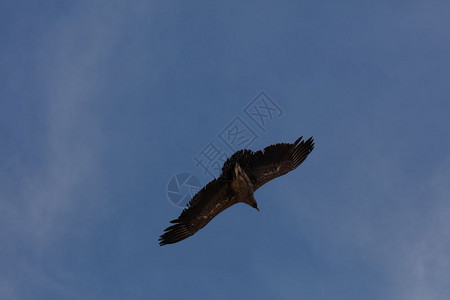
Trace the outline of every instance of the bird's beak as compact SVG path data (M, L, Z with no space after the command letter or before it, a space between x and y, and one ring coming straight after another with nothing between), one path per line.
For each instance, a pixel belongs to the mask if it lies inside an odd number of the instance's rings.
M249 203L246 204L248 204L252 207L259 211L258 205L255 198L254 197L253 193L250 197L252 197L249 199L253 200Z

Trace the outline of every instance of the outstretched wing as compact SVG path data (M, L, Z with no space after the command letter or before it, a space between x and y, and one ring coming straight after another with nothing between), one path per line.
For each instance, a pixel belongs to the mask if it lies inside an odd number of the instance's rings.
M248 161L245 170L253 184L255 190L257 189L269 181L285 174L297 168L306 158L313 149L314 147L314 139L311 137L305 141L301 137L291 144L287 143L281 143L269 146L262 150L255 152Z
M220 179L215 179L209 183L196 194L194 196L188 205L177 219L170 221L173 225L165 229L163 234L160 236L159 241L160 246L175 243L185 239L194 234L212 220L218 214L230 206L234 204L231 196L227 194L228 183L224 182Z

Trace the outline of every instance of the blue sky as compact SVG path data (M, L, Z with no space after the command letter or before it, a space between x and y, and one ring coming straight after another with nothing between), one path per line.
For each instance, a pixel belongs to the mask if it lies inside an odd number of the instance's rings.
M325 1L243 2L122 1L32 2L3 1L0 5L0 142L0 299L10 299L282 299L448 299L450 294L450 186L450 84L449 2L443 1ZM181 212L167 200L167 183L178 172L191 172L205 184L210 178L202 173L193 160L210 141L218 141L219 134L238 116L259 136L249 147L256 150L277 142L291 142L300 136L314 136L317 147L299 169L267 184L255 193L261 212L239 204L224 212L194 236L178 244L159 247L157 241L164 228ZM263 90L284 112L268 124L264 131L254 125L243 110Z

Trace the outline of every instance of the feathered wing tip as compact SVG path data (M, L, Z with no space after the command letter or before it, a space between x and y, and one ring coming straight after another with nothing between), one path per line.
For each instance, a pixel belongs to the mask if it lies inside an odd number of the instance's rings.
M184 223L178 223L180 221L177 219L173 220L169 223L176 223L176 224L169 227L165 229L163 234L160 236L159 241L159 245L161 246L178 242L187 238L192 235L189 230L188 226Z
M303 137L301 137L295 141L293 145L291 156L292 157L292 161L294 164L294 168L298 167L306 158L311 152L314 148L314 140L311 136L308 140L304 141L303 142Z
M178 218L169 222L175 224L166 228L161 236L160 235L159 242L160 246L175 243L185 239L194 234L201 228L202 222L209 222L209 219L198 219L199 214L203 211L205 205L211 201L215 201L215 197L220 197L222 191L224 187L223 183L219 179L214 179L194 195L194 196L184 209Z

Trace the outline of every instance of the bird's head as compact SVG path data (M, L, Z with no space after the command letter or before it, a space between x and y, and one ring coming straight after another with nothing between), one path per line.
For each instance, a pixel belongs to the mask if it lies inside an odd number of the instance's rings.
M252 206L252 207L259 211L260 211L258 207L258 205L256 201L250 205Z

